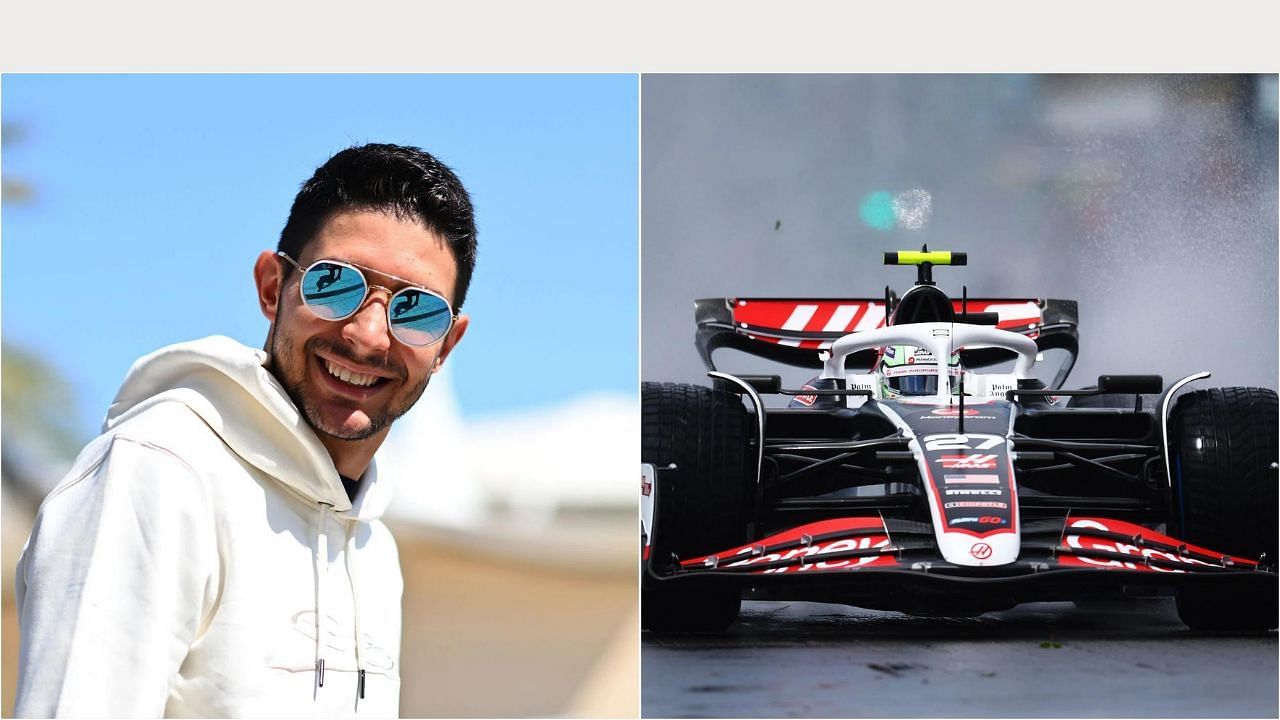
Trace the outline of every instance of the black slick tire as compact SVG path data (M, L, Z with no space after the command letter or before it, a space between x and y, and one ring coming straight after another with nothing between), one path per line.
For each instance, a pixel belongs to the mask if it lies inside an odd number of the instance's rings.
M746 543L747 511L755 467L748 462L749 438L754 437L750 417L737 395L694 385L663 383L642 383L642 461L659 468L651 563L658 565L668 562L673 554L686 560ZM722 632L736 619L740 609L740 591L736 586L693 584L676 580L658 580L645 575L642 581L641 627L656 632Z
M1169 527L1176 538L1211 550L1255 560L1264 553L1273 567L1277 556L1277 392L1266 388L1236 387L1193 391L1180 398L1171 415L1170 439L1173 476ZM1277 627L1277 586L1273 583L1243 591L1214 584L1185 585L1175 592L1178 614L1184 623L1195 630L1260 632Z

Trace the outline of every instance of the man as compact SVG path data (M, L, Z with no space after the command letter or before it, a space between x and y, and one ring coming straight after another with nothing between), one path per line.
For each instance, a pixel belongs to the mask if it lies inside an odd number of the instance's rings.
M276 252L264 251L253 266L258 302L270 325L263 351L217 336L162 349L135 362L107 415L103 435L91 442L44 502L18 566L17 593L22 627L17 716L394 716L398 714L401 577L395 544L380 519L391 490L373 460L393 421L411 408L467 329L467 316L459 315L475 260L475 227L469 195L451 170L418 148L369 144L340 152L318 169L296 197Z

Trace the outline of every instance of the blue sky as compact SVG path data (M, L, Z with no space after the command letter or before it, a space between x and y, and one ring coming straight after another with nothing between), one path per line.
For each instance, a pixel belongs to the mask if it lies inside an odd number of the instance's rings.
M2 220L3 342L37 352L65 375L79 393L78 424L91 436L128 367L137 357L166 344L220 333L260 347L268 327L254 300L251 267L258 252L274 246L298 186L333 153L352 144L377 141L421 146L451 166L468 186L477 210L480 258L465 308L473 324L451 360L463 416L472 418L551 405L599 389L634 395L637 377L638 89L635 75L134 75L5 75L0 86L5 127L18 126L22 135L4 147L2 173L34 187L30 203L4 205Z

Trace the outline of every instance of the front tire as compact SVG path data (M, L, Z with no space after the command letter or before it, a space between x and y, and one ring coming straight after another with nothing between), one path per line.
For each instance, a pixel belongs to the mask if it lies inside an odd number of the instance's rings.
M664 563L673 554L684 560L733 547L746 542L748 501L754 469L748 462L748 438L752 436L750 418L738 395L699 386L667 383L642 383L642 461L659 468L659 485L655 498L655 523L651 562ZM681 581L662 581L645 576L642 582L641 623L644 629L661 632L721 632L736 619L740 609L740 590L735 586L690 586Z
M1265 552L1273 567L1277 557L1277 393L1271 389L1235 387L1195 391L1180 398L1171 416L1170 439L1174 477L1170 526L1175 536L1195 545L1254 560ZM1271 584L1243 591L1216 585L1190 585L1178 588L1175 595L1180 619L1194 630L1262 632L1277 626L1277 586Z

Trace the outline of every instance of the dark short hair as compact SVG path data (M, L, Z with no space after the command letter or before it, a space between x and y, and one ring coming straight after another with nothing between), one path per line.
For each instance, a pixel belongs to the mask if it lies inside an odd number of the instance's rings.
M277 248L296 259L334 213L349 210L376 210L392 214L398 218L415 220L444 238L457 265L457 278L453 295L455 312L462 306L473 272L476 254L476 231L473 208L469 195L453 171L430 154L418 148L388 144L366 144L341 150L317 169L312 177L303 184L294 201Z

